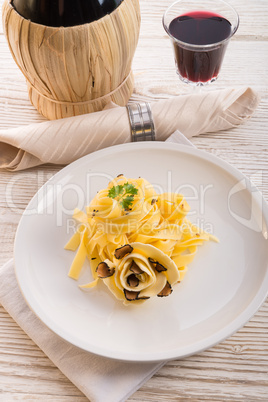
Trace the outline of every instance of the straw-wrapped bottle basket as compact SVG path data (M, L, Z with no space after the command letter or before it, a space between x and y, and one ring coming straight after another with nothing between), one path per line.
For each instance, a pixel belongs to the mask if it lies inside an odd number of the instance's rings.
M134 85L134 80L131 68L132 61L139 37L140 17L139 0L124 0L113 12L98 20L90 23L77 26L56 28L33 23L19 15L13 7L10 0L5 0L2 11L4 30L12 55L27 80L29 96L32 103L40 113L49 119L57 119L102 110L105 105L111 101L121 106L126 104L133 91Z

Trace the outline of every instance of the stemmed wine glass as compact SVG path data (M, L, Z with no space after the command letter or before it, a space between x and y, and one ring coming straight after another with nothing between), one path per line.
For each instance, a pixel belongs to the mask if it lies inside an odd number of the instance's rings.
M234 35L238 28L239 24L239 17L235 9L223 0L203 0L198 2L194 0L178 0L169 7L164 14L163 19L163 24L164 28L173 42L175 60L177 72L180 78L183 82L197 86L202 86L215 81L218 77L226 49L230 39Z

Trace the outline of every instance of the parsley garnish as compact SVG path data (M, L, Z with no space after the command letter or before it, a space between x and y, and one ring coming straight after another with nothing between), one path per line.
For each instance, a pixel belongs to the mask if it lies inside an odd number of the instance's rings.
M138 194L138 189L132 184L131 184L127 182L123 185L120 185L114 186L109 190L108 195L109 198L117 199L117 200L122 207L123 209L128 210L131 205L133 204L134 200L134 195Z

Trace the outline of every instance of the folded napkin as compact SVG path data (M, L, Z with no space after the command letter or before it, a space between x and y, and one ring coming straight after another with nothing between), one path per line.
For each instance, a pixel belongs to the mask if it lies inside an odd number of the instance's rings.
M88 397L91 402L123 402L145 383L153 374L165 364L165 362L153 363L130 363L117 361L102 357L89 353L69 344L45 326L35 315L27 305L22 296L16 279L13 260L9 260L0 270L0 302L6 310L18 324L28 335L44 352L61 371ZM186 137L176 130L167 140L169 142L174 142L192 146L191 142L185 138Z
M117 107L99 112L20 127L12 129L0 130L0 168L12 170L20 170L45 163L62 164L67 164L83 156L99 149L131 141L131 133L127 109L123 107ZM211 132L232 128L240 124L246 119L251 116L259 101L259 97L250 87L235 89L227 89L215 91L206 91L195 94L174 97L169 99L151 103L152 114L155 126L157 141L165 141L177 128L188 138L202 133Z

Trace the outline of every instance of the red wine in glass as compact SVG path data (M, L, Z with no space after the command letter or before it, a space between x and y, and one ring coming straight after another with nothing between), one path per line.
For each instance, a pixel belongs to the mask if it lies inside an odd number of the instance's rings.
M230 37L232 33L232 26L230 22L220 15L209 11L193 11L186 14L178 16L171 21L169 25L169 32L175 39L173 42L175 53L175 58L179 74L184 81L188 82L201 83L212 82L217 78L228 42L226 39Z

